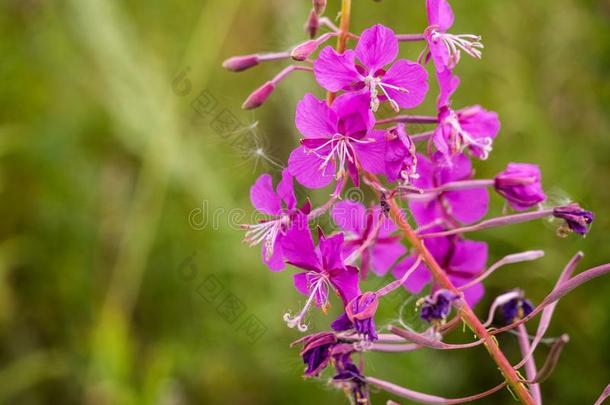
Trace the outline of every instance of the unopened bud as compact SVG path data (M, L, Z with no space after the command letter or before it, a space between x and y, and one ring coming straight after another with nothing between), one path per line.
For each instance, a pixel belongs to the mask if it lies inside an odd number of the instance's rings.
M230 71L239 72L250 68L259 64L259 57L256 55L247 55L243 56L238 56L232 57L224 61L222 65L224 68Z
M305 27L306 32L310 35L310 38L314 38L316 36L319 26L319 19L314 9L312 9L306 22Z
M273 91L275 89L275 85L272 81L268 81L252 93L250 95L245 101L242 106L243 109L254 109L258 107L263 104Z
M305 42L297 46L292 50L290 55L293 60L300 61L304 61L317 49L318 45L318 41L313 39Z
M313 8L313 9L318 16L319 16L323 15L327 4L327 0L312 0Z

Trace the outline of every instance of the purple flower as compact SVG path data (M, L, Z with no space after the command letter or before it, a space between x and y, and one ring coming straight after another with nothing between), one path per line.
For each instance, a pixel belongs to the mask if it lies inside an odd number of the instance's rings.
M454 191L448 191L419 199L409 200L409 206L417 223L421 226L436 222L448 225L457 225L456 221L466 224L478 221L486 214L489 202L489 194L486 188L473 189ZM465 155L459 154L452 157L449 166L441 155L434 154L431 161L422 155L418 155L418 161L417 172L420 177L412 181L414 185L424 190L441 186L446 183L463 180L470 179L473 173L471 162Z
M482 273L485 268L487 260L487 243L461 239L457 237L440 237L426 240L426 246L430 252L455 286L459 287L468 283ZM423 262L410 276L404 284L405 288L413 293L419 293L428 284L432 282L432 275ZM464 291L464 298L469 305L474 306L482 297L484 293L483 283L476 283ZM415 263L416 256L410 256L397 266L393 272L394 276L399 279L403 276L405 271Z
M346 200L335 204L331 212L333 220L345 235L343 253L346 258L360 250L361 264L361 277L365 279L369 268L377 275L382 276L386 274L390 268L402 255L406 253L406 249L400 241L399 237L390 235L396 231L396 227L392 221L382 215L380 207L376 206L368 211L361 203Z
M429 322L442 322L446 319L450 312L452 304L458 297L457 295L445 289L440 289L433 294L425 297L421 307L420 318Z
M587 234L590 226L593 221L594 217L593 213L582 208L576 203L572 203L561 207L557 207L553 209L553 216L565 220L565 225L559 229L560 234L563 235L570 231L583 235Z
M367 105L365 98L361 95L345 94L337 98L329 109L324 101L316 99L313 95L308 94L297 104L296 115L296 126L305 138L301 140L302 146L293 151L288 160L288 170L303 185L309 188L319 188L327 186L335 178L341 178L347 171L355 184L358 185L358 167L375 174L383 174L385 170L384 154L385 150L385 140L383 131L373 130L374 118Z
M385 160L386 176L389 182L393 182L400 179L403 183L407 184L411 183L411 179L416 177L416 168L417 162L415 146L412 140L407 134L404 124L400 123L395 127L391 129L386 135L386 143Z
M533 307L532 303L528 300L521 297L511 299L501 307L502 315L503 320L505 324L510 324L514 322L523 318L528 315L533 311Z
M381 101L388 100L395 111L401 108L413 108L422 103L428 90L428 75L424 68L417 63L402 59L395 61L398 55L398 41L393 31L385 26L378 24L364 31L361 35L355 50L347 50L339 55L331 46L323 48L314 64L314 74L319 84L327 90L335 92L340 90L366 92L369 96L371 110L376 111ZM386 71L386 65L393 63Z
M336 374L333 378L334 383L339 383L344 386L346 392L349 392L351 399L350 403L357 404L370 404L369 393L365 378L360 369L352 360L351 356L354 351L353 345L349 344L339 344L332 348L332 356L336 370Z
M367 292L355 298L346 305L345 309L345 313L341 314L331 325L334 331L344 331L354 329L358 334L362 335L368 340L373 341L378 339L375 326L374 318L378 305L378 298L375 292Z
M495 188L498 193L507 199L512 208L518 211L522 211L532 207L544 201L546 197L541 185L541 176L539 167L533 164L519 163L509 163L505 171L498 174L495 178Z
M437 150L447 157L454 155L468 149L472 156L476 157L483 160L487 159L492 149L493 140L497 135L500 129L500 123L496 113L485 110L480 106L476 105L455 111L446 106L440 108L438 116L439 123L433 135L433 140Z
M309 230L306 216L299 214L295 218L282 241L283 254L287 262L306 271L295 274L294 279L294 284L297 290L309 298L299 314L292 316L288 313L283 316L289 327L297 326L301 331L307 330L307 326L303 324L303 320L312 304L319 306L324 310L329 306L329 293L331 289L337 292L345 305L360 294L358 282L358 269L352 266L345 265L341 252L344 239L341 233L327 238L319 229L319 247L315 247Z
M480 36L469 34L456 35L446 32L452 27L454 20L454 15L450 5L446 0L427 0L426 5L429 25L424 34L427 40L431 56L435 65L436 70L440 72L453 69L460 59L460 52L463 51L475 58L480 59L483 46Z
M297 344L303 344L303 348L300 353L304 362L307 366L304 375L307 377L313 377L318 376L323 369L327 367L331 359L331 350L338 342L334 333L328 332L322 332L306 336L292 343L291 347Z
M285 168L282 173L282 178L274 191L272 177L268 174L261 175L250 189L250 197L252 205L261 213L271 216L271 219L267 219L256 224L242 226L247 230L244 241L252 246L262 243L262 253L263 261L271 270L276 271L283 270L284 266L281 243L285 233L290 224L293 217L297 211L297 202L293 187L293 178ZM310 207L307 205L302 208L302 212L308 213Z

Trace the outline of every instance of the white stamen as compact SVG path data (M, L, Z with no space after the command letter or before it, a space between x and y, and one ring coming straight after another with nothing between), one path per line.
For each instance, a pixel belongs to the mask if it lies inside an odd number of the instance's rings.
M310 291L310 294L307 301L301 311L297 315L293 316L288 312L284 314L283 319L289 328L293 328L296 326L300 332L305 332L308 330L308 326L303 321L310 308L316 299L320 302L323 309L326 307L328 299L329 281L325 275L319 273L311 272L307 274L312 276Z
M345 166L347 162L351 163L355 163L355 150L352 143L368 144L367 143L375 142L375 139L360 140L340 134L334 134L328 141L317 147L309 150L318 156L323 161L318 168L323 172L324 172L329 162L336 159L338 162L338 171L336 175L337 179L343 176L345 172ZM330 151L324 155L319 153L318 151L330 145L331 147Z
M273 251L276 239L279 233L281 233L289 221L289 217L287 215L283 215L275 219L262 222L258 224L246 225L242 227L248 230L243 241L251 247L259 244L264 241L265 251L265 259L269 260L273 254Z
M452 66L455 66L458 62L460 58L460 50L477 59L481 59L482 53L480 50L484 48L484 46L481 42L481 37L477 35L465 34L456 35L447 33L442 33L437 31L433 31L431 37L433 41L441 40L448 50Z
M364 81L366 85L370 89L371 99L371 109L374 113L378 110L380 103L377 87L379 87L389 102L392 108L395 112L399 112L400 108L398 104L395 100L390 97L385 88L387 88L403 93L409 93L408 89L401 87L382 82L380 77L374 77L370 75L366 77L365 76Z

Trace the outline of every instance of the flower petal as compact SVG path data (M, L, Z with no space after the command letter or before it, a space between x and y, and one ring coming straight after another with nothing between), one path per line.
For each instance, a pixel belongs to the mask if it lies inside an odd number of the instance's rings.
M439 30L443 32L447 31L453 25L454 19L454 15L450 5L446 0L426 0L426 6L427 12L429 25L433 26L434 25L438 26Z
M463 291L465 300L469 306L473 307L481 300L484 295L485 290L484 289L483 283L478 283ZM450 279L456 287L466 284L469 280L457 277L451 277L450 275Z
M398 41L393 31L382 25L378 24L363 31L361 35L355 50L357 56L361 63L372 73L395 60L398 54Z
M385 140L384 131L380 130L374 130L370 132L370 137L364 140L367 143L353 142L351 143L355 150L358 161L363 169L368 172L375 174L385 174Z
M297 180L301 184L306 187L315 189L325 187L333 181L335 172L335 164L333 160L330 160L325 168L320 167L323 161L319 156L302 146L295 149L290 155L288 161L288 170Z
M371 250L371 269L377 276L384 276L399 258L407 252L406 248L399 241L394 243L377 243Z
M366 209L361 203L349 200L344 200L335 204L332 209L331 214L333 220L340 229L346 232L350 232L358 236L362 234L365 228L367 219Z
M282 172L282 177L281 181L277 184L277 193L280 198L285 202L287 210L292 210L296 208L297 202L296 197L294 192L293 177L289 172L288 168L284 168Z
M300 273L294 274L293 278L295 289L296 287L297 291L304 295L309 295L308 281L306 272L302 272Z
M455 243L453 253L449 265L451 271L456 271L462 273L476 275L483 271L486 265L488 254L488 245L484 242L468 240L460 240Z
M389 97L396 101L401 108L413 108L422 103L429 89L428 82L428 73L420 64L403 59L401 59L394 63L382 78L381 85L386 84L404 89L408 92L399 91L388 86L383 86Z
M250 198L253 205L259 212L270 215L276 215L281 212L281 201L279 196L278 196L273 188L273 181L271 175L267 174L262 174L255 182L250 191Z
M355 53L351 50L346 50L343 54L338 54L332 47L327 46L320 52L318 57L314 63L314 74L317 81L326 90L335 92L349 87L361 80L361 76L357 71L355 66Z
M450 214L462 223L467 224L478 221L485 216L488 210L489 202L489 194L488 190L484 188L474 189L448 192L444 193L444 198L449 202L451 209Z
M360 292L358 281L358 269L352 266L347 266L343 269L337 270L333 270L330 275L330 281L338 292L341 297L344 304L345 305L358 296Z
M282 235L278 235L275 240L273 250L273 254L267 260L266 255L266 247L264 242L262 245L262 259L264 263L268 266L270 270L275 272L283 270L285 267L284 258L281 243Z
M343 232L337 234L327 238L322 236L319 241L319 246L322 258L322 264L324 269L329 270L338 269L342 269L345 267L342 256L342 247L344 240Z
M299 131L307 138L319 138L328 137L334 134L337 129L337 117L334 111L329 108L324 100L319 100L309 92L297 105L296 109L295 124Z
M415 294L420 293L425 286L426 285L431 282L432 278L430 273L425 264L421 263L413 273L411 274L403 285L409 291ZM401 279L409 268L415 263L416 257L412 256L407 258L395 267L392 273L396 279Z
M286 233L282 238L282 250L286 261L298 267L308 270L319 271L320 265L320 261L315 248L308 225L308 220L306 215L299 214L295 217Z

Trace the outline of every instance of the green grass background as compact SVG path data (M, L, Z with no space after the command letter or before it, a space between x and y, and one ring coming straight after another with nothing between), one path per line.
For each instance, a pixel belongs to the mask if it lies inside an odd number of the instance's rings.
M263 170L278 174L275 162L283 163L299 138L293 124L295 102L308 90L322 96L310 76L299 71L282 83L263 108L250 113L239 110L246 95L281 69L285 62L265 64L239 75L221 70L221 61L232 55L285 49L305 39L302 29L310 1L199 0L149 1L84 0L2 0L0 8L0 403L29 404L312 404L346 403L342 394L321 381L303 381L298 350L288 346L298 335L282 323L282 314L304 302L291 286L291 270L273 275L260 264L259 249L241 245L240 209L249 215L248 187ZM489 279L486 298L477 309L482 315L493 296L518 285L536 302L550 289L563 264L579 249L587 253L580 270L610 260L608 245L610 185L610 3L604 0L454 1L455 32L481 33L486 47L482 62L464 56L457 70L463 81L453 105L481 104L499 113L503 126L490 160L475 163L480 177L491 177L511 161L539 163L545 187L554 200L567 195L598 214L588 237L557 238L553 225L539 222L482 232L472 237L491 242L490 261L524 249L546 249L546 257L536 262L507 267ZM572 337L553 376L541 387L547 404L591 404L610 379L610 277L582 286L559 304L549 336L567 333ZM417 390L452 397L469 395L496 385L501 377L482 348L466 351L439 353L427 350L404 355L370 354L367 359L367 372ZM404 34L425 29L424 0L354 0L353 31L381 22ZM210 277L223 284L223 294L232 293L245 307L243 315L233 324L218 312L218 300L206 301L197 290ZM241 131L229 135L214 129L213 119L224 110L240 122ZM412 319L413 300L405 293L380 313L380 325L397 318L399 303L406 298L407 318ZM263 336L253 343L238 324L252 314L267 328ZM193 122L193 101L214 97L214 110ZM499 340L509 356L516 361L519 352L513 336ZM327 317L314 315L311 328L323 328L338 310L336 305ZM502 391L482 403L513 404L508 392ZM402 54L415 58L420 45L406 45ZM335 18L338 0L329 0L328 16ZM502 201L494 195L492 213L501 213ZM417 113L431 112L435 93ZM374 392L374 403L385 403L386 394ZM314 201L323 202L324 191L311 194ZM543 346L537 358L541 364L548 349ZM471 338L457 331L452 340ZM251 152L261 146L266 159ZM186 71L188 83L175 76ZM207 225L199 214L206 208Z

